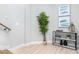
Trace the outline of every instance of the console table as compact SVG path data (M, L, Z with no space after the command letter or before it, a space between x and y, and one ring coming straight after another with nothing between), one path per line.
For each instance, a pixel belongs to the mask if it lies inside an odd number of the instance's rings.
M64 32L60 31L62 32L57 31L53 31L52 34L52 44L55 45L67 48L69 48L77 50L77 33L71 32ZM66 41L66 44L68 45L64 45L64 43L61 44L62 41Z

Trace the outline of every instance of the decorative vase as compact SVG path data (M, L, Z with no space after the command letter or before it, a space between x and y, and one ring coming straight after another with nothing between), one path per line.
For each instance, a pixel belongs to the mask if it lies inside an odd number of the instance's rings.
M75 25L72 23L71 23L68 29L70 32L75 32Z
M67 46L68 45L66 40L64 40L64 46Z

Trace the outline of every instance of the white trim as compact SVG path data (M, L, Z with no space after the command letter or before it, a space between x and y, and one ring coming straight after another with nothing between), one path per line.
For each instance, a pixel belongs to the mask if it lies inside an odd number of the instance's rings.
M24 46L28 46L34 44L39 44L43 42L41 41L33 41L35 42L31 42L24 44L22 44L18 46L8 49L11 50L17 50L15 49L20 48ZM46 41L49 43L51 43L51 41Z
M0 45L0 50L9 49L10 46L8 45Z
M34 41L36 42L31 42L24 44L19 45L8 50L17 50L15 49L20 48L24 46L28 46L34 44L39 44L43 42L41 41Z

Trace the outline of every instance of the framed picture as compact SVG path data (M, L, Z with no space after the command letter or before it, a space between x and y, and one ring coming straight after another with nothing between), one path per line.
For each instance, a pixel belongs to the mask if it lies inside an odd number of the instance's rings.
M60 16L65 16L70 15L70 5L68 4L62 4L58 6L58 9L59 13L58 11L59 15Z
M63 17L59 17L59 24L58 24L60 28L65 28L70 26L70 16L67 16Z

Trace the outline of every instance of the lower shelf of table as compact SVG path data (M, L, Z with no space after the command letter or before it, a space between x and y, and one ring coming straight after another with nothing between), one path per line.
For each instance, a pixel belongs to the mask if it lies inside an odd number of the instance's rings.
M53 45L54 45L65 48L77 50L75 47L76 46L67 45L69 46L60 45L60 43L53 43Z

